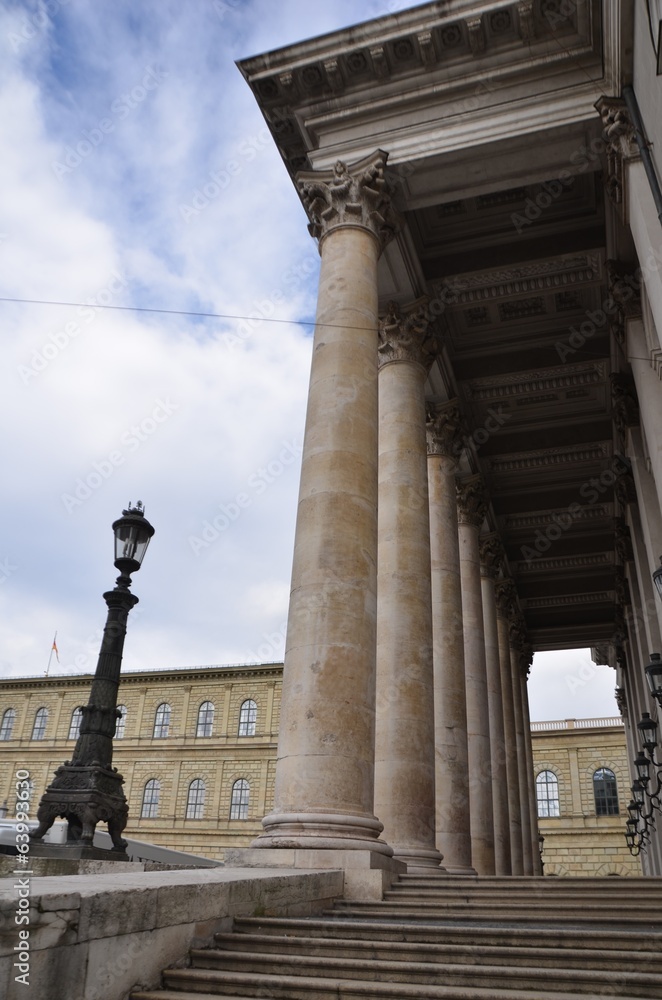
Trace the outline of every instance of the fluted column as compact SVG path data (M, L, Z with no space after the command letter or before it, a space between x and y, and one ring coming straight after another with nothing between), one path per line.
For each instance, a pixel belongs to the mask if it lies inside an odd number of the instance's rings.
M390 855L393 849L378 838L383 828L373 813L377 533L377 263L383 243L392 235L384 174L386 155L380 151L348 168L339 161L333 170L299 173L297 183L311 222L309 232L320 240L321 271L303 454L284 668L280 733L272 813L263 820L264 832L253 847L369 849Z
M407 863L409 870L439 868L441 856L435 845L435 774L430 547L424 384L436 350L425 305L419 305L404 316L392 302L379 330L379 452L377 666L377 706L375 760L375 812L384 825L384 834L397 859Z
M516 620L510 623L511 676L516 729L522 841L523 875L533 875L530 803L529 798L526 745L524 733L524 718L520 675L522 656L522 650L526 640L523 622Z
M495 589L495 580L502 554L501 544L496 534L480 537L480 559L488 698L494 828L495 873L499 875L511 875L510 831L503 705L501 682L499 646Z
M458 513L458 533L460 557L467 716L470 809L471 819L472 863L479 875L495 874L491 759L487 681L478 535L486 514L486 505L480 477L476 476L457 485Z
M519 767L517 749L517 735L516 730L509 637L509 619L515 592L514 584L511 579L496 581L497 619L504 725L504 732L510 832L511 870L513 875L523 875L521 808L519 785Z
M537 801L535 791L534 768L528 693L528 669L524 661L520 676L522 695L523 725L525 740L525 749L528 783L527 787L529 808L532 861L532 875L543 875L541 862L537 810Z
M475 874L471 859L471 847L466 697L464 667L464 649L455 474L462 446L460 417L456 400L442 405L429 407L427 423L428 473L430 514L434 695L436 766L436 843L444 858L444 866L450 874Z

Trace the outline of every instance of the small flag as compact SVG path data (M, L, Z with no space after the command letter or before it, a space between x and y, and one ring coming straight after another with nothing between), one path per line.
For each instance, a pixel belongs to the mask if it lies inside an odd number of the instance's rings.
M56 639L57 633L56 631L54 638L52 646L52 651L54 651L56 656L57 661L59 664L59 652L56 643Z

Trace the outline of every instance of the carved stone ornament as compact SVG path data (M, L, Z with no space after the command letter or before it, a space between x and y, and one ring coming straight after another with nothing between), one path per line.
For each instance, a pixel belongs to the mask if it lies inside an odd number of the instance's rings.
M621 445L625 447L627 428L638 425L640 421L638 404L635 387L631 379L623 373L614 372L610 375L613 421L621 440Z
M624 262L611 259L606 262L608 276L610 296L618 308L618 315L623 323L626 318L638 318L642 314L641 291L641 271L636 269Z
M517 594L515 582L510 578L495 581L495 593L497 604L497 615L508 620L514 618L517 607Z
M624 511L628 505L637 502L636 488L631 468L628 461L622 458L617 471L617 478L614 484L614 491L621 509Z
M314 238L321 239L335 229L345 226L360 227L368 230L377 238L383 248L394 235L397 225L384 174L388 154L379 150L373 154L350 166L339 160L331 170L302 171L296 174L296 183L309 218L309 231Z
M625 719L628 715L626 693L624 687L616 687L614 693L616 702L621 716Z
M636 131L629 114L626 103L622 98L601 96L594 106L600 115L603 127L602 136L605 146L607 162L607 169L605 177L605 186L609 197L617 206L622 207L624 200L624 161L636 157L639 151L636 142Z
M616 603L621 608L631 607L632 603L628 580L624 571L623 566L615 566L615 581L614 586L616 597Z
M622 567L633 558L630 530L623 517L615 517L615 550L618 562Z
M487 502L483 486L482 477L478 475L464 481L456 481L456 490L458 513L458 522L462 524L470 524L480 529L487 513Z
M378 366L382 367L391 362L406 361L418 364L428 372L438 352L437 343L430 331L431 317L425 300L403 315L398 305L393 302L388 303L386 316L379 321Z
M431 455L440 455L458 460L462 450L464 438L464 429L457 398L443 404L427 404L426 411L427 452Z
M499 536L494 532L493 534L481 536L479 540L481 571L482 575L487 575L494 578L499 572L504 555L503 547Z

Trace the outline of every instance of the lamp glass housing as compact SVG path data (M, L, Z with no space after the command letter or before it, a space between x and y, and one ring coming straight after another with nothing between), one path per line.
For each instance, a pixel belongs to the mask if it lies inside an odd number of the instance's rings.
M646 677L651 693L662 707L662 658L659 653L652 653L650 657L650 662L645 669Z
M657 745L657 723L651 718L649 713L643 713L640 721L637 726L641 739L643 747L650 752L654 751Z
M645 756L641 750L634 762L640 784L645 788L650 779L650 761Z
M121 572L130 574L140 569L150 540L154 533L154 527L146 520L142 503L138 503L135 507L130 506L122 512L123 516L113 523L113 530L115 538L115 565Z
M639 815L639 804L635 800L631 800L627 807L628 816L630 820L638 821Z
M633 799L638 805L642 809L645 802L645 790L644 786L638 777L633 783L631 788Z
M653 574L653 581L659 596L662 600L662 555L660 558L661 565L657 568Z

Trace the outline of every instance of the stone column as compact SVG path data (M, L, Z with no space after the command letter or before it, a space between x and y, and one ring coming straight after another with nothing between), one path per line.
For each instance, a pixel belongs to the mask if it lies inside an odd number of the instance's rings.
M525 748L530 826L532 861L532 875L543 875L541 862L537 810L537 798L535 792L534 765L533 758L528 692L528 669L524 668L520 674L522 695L523 725L525 740Z
M466 696L464 668L464 646L455 475L462 446L460 416L456 401L428 408L427 432L430 517L435 726L436 765L436 843L444 858L444 866L450 874L476 874L471 862L471 835L469 797Z
M478 534L486 514L486 505L480 476L476 476L457 485L458 513L458 531L460 558L467 714L470 808L471 820L472 863L479 875L495 875L491 758L487 682Z
M514 876L523 874L521 809L519 786L519 770L517 750L517 740L511 671L511 662L509 640L509 619L515 595L515 586L511 579L496 581L497 621L501 683L504 721L504 735L508 796L508 806L510 830L511 872Z
M531 845L531 823L526 748L524 732L524 717L520 676L522 657L522 650L526 640L526 635L523 622L516 620L510 623L511 676L516 732L522 841L523 875L533 875L533 861Z
M497 535L490 535L480 538L480 567L483 610L491 756L494 833L495 875L511 875L510 833L503 704L501 682L495 586L495 580L502 554L502 547Z
M333 170L300 173L296 180L311 222L309 232L320 240L321 268L298 509L283 680L281 722L272 813L263 819L264 832L252 846L262 848L370 849L391 856L392 848L378 838L383 828L373 812L374 766L377 517L377 264L382 246L392 233L384 172L386 154L380 151L348 168L339 161Z
M377 655L377 703L375 758L375 811L384 826L384 835L398 860L407 863L409 871L437 869L442 858L435 845L435 769L429 514L424 389L426 377L437 347L429 332L429 317L423 304L403 316L395 303L390 304L379 333L379 457Z
M641 419L641 425L647 444L651 471L655 484L659 508L662 508L662 385L660 379L653 366L652 360L642 360L651 358L643 323L640 319L629 319L627 323L627 351L636 387Z

